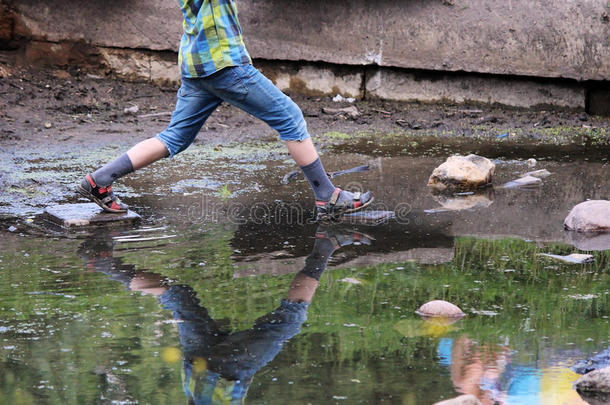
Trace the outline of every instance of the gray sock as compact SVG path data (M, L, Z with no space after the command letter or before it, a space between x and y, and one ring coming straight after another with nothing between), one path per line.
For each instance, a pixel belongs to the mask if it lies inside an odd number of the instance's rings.
M311 254L307 257L304 268L299 272L305 275L313 278L319 281L323 272L325 271L327 264L335 249L332 243L329 239L316 239Z
M319 157L312 163L301 168L311 187L314 193L315 199L319 201L328 201L330 198L335 188L323 167L323 166Z
M134 171L132 163L126 152L116 159L97 170L91 175L97 186L104 187L108 187L117 179L126 175Z

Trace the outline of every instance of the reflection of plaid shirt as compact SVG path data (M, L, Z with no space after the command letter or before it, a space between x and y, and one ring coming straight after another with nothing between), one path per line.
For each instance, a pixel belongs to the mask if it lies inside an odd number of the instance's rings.
M183 26L184 30L180 45L179 60L182 76L189 78L204 77L229 66L238 66L250 64L251 60L243 42L241 27L238 20L237 8L235 0L178 0L184 16Z

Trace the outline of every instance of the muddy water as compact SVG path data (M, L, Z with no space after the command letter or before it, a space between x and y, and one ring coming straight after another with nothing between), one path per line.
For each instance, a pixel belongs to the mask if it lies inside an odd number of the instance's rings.
M484 403L538 404L557 403L584 403L571 384L578 376L568 367L610 345L610 250L593 250L593 264L567 265L541 257L539 253L566 254L580 251L560 226L570 207L586 199L608 198L610 178L607 163L541 161L538 166L553 173L538 189L508 190L499 187L530 169L520 160L498 160L495 187L479 194L447 198L431 195L424 186L430 171L444 159L435 157L374 157L347 153L326 156L329 171L371 163L371 171L336 178L340 186L372 188L377 197L377 209L396 210L397 219L378 225L347 223L322 228L311 222L311 199L303 179L283 186L278 181L292 168L279 152L249 150L214 151L200 147L180 159L137 174L117 187L146 219L137 229L110 229L78 234L43 234L23 223L17 232L3 234L0 243L0 403L117 403L175 404L233 397L236 401L247 392L245 403L367 403L428 404L464 393L475 394ZM422 303L440 298L458 304L469 316L455 323L426 323L413 313ZM298 278L311 254L330 259L319 284ZM29 172L38 175L58 170L53 165L31 162ZM56 181L63 182L82 168L66 167ZM22 212L35 214L42 204L21 205ZM293 304L295 295L311 298L311 305ZM130 239L164 237L174 237L137 242ZM76 201L65 194L61 201Z

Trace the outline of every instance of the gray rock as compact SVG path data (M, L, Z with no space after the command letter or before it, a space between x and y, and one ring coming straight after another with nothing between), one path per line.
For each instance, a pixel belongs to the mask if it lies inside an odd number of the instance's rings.
M592 371L584 375L575 382L575 388L580 392L590 392L602 394L610 394L610 367L605 367L605 368Z
M586 360L582 360L572 367L571 368L573 371L579 374L585 374L592 371L603 368L610 367L610 346L604 350L596 355L593 356Z
M539 178L527 175L529 176L522 177L518 179L511 181L503 185L504 188L509 188L532 187L536 187L542 185L542 180Z
M490 185L495 171L495 166L489 159L472 154L467 156L451 156L442 164L434 170L428 181L428 186L436 190L441 191L449 190L454 191L470 191Z
M482 405L478 398L473 395L462 395L457 397L450 399L438 402L432 405Z
M564 227L569 230L580 232L606 232L610 231L610 201L602 200L590 200L576 205L569 213L564 222Z

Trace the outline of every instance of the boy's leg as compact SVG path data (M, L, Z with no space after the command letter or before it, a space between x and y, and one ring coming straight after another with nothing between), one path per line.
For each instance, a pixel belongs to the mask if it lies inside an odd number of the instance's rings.
M199 86L199 80L191 79L183 79L177 95L178 100L168 128L156 137L148 139L137 144L128 151L113 161L85 177L77 189L81 194L95 202L108 212L125 212L128 207L124 204L113 194L111 186L115 180L163 158L172 156L186 149L194 140L206 120L221 102L219 98Z
M358 210L371 203L373 198L370 193L353 193L336 188L329 179L309 136L304 118L300 109L290 98L283 93L268 79L252 66L248 65L225 69L202 82L206 89L220 98L238 107L264 121L279 132L281 139L285 141L289 151L297 164L301 167L313 190L316 200L316 205L321 213L336 214Z

